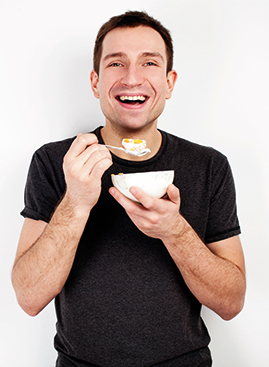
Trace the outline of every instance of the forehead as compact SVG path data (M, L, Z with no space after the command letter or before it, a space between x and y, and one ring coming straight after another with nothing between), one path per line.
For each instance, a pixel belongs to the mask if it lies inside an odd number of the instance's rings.
M164 41L160 34L152 28L145 26L140 26L133 28L118 28L114 29L108 33L105 37L103 41L103 47L102 51L101 62L107 55L120 52L124 53L128 56L136 56L140 54L148 52L153 53L160 53L166 60L166 46Z

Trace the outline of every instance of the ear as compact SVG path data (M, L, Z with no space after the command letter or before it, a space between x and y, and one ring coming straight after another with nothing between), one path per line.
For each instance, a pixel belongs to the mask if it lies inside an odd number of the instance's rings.
M176 83L177 78L177 74L175 70L171 70L167 75L167 86L166 95L166 99L170 99L171 98L175 83Z
M99 79L98 75L95 70L92 70L90 74L90 77L91 87L93 91L94 96L99 99L100 95L99 96L99 91L98 87Z

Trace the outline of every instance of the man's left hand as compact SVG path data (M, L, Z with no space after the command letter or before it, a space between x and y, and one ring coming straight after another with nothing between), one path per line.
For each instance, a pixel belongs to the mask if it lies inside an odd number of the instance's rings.
M168 188L166 196L161 199L151 197L138 188L136 187L131 187L130 190L131 194L137 199L139 203L133 201L127 198L114 187L110 188L109 192L126 211L130 218L137 227L140 230L145 234L151 237L160 239L164 241L168 237L175 235L183 229L184 224L184 220L180 214L179 210L180 208L180 196L179 189L171 183Z

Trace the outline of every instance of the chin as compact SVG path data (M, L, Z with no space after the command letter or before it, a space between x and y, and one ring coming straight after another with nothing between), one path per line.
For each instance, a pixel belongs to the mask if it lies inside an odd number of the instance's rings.
M126 131L138 131L147 130L153 127L157 127L157 119L151 120L139 120L137 117L129 116L123 120L123 119L116 121L111 125L113 125L117 128L123 129Z

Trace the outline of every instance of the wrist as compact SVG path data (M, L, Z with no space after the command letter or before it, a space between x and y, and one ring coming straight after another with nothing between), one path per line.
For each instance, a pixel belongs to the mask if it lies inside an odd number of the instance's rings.
M88 219L90 212L92 208L82 203L77 203L68 192L66 192L63 197L61 202L59 206L68 218L75 220L83 220L83 218Z
M185 237L190 235L190 233L194 232L194 231L190 225L184 217L180 214L179 215L176 222L171 226L170 231L167 231L167 235L165 239L163 241L165 245L173 245L178 246L179 241L182 241Z

